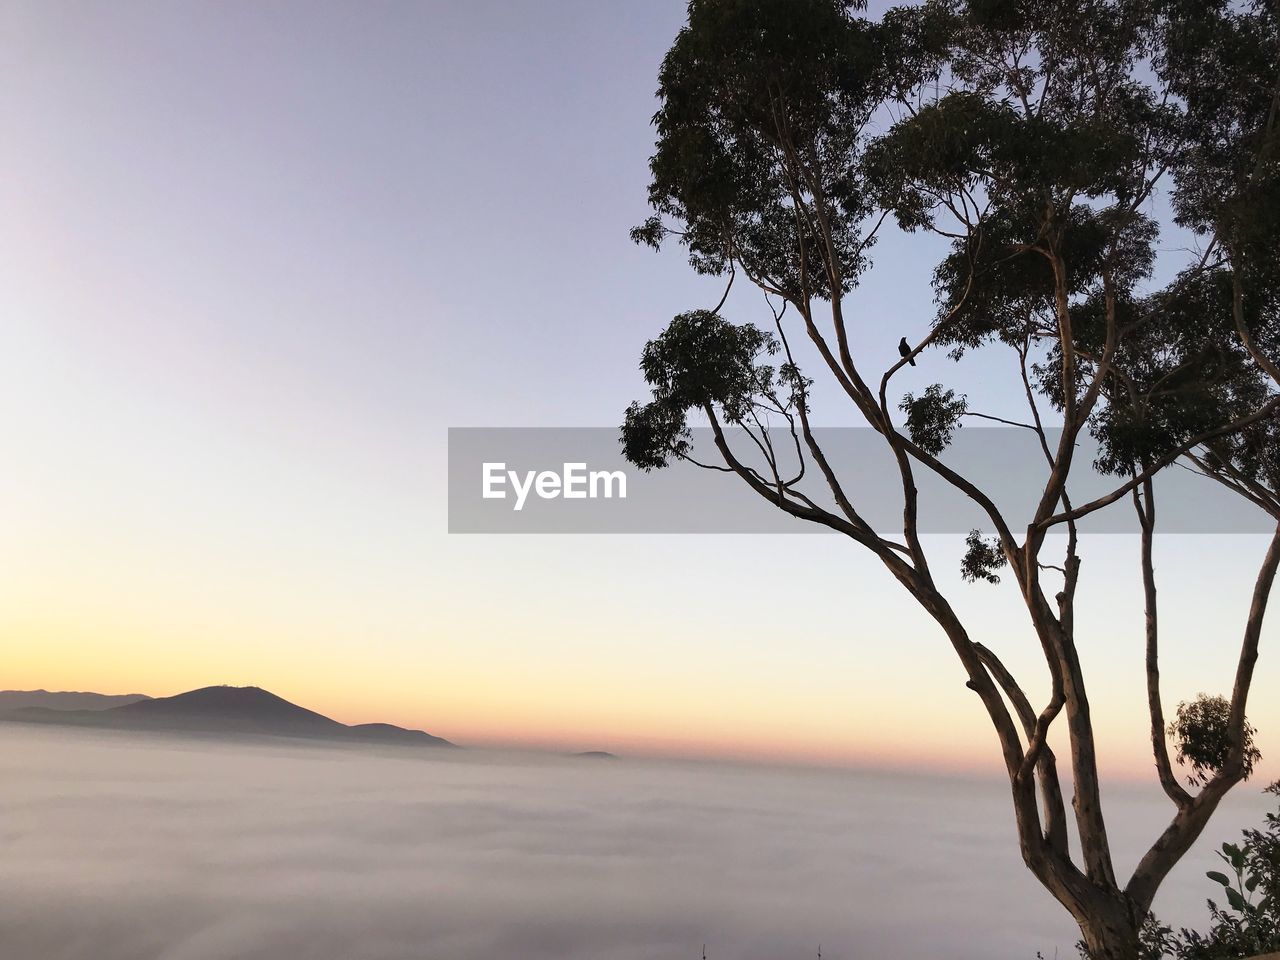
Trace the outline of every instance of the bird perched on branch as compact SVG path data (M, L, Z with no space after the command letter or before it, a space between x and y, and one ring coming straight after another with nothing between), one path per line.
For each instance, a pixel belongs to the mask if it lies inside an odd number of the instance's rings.
M907 359L911 366L916 366L914 359L910 357L912 349L908 344L906 338L902 337L898 347L900 355L905 359Z

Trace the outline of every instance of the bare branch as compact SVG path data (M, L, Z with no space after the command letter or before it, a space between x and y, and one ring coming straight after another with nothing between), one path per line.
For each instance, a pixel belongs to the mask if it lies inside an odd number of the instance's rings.
M1141 495L1135 487L1133 499L1141 528L1141 563L1144 591L1146 650L1145 662L1151 744L1160 782L1165 792L1176 805L1181 807L1191 802L1191 796L1179 782L1173 772L1168 749L1160 688L1158 641L1158 608L1153 559L1153 537L1156 520L1156 511L1152 481L1148 480L1143 483Z

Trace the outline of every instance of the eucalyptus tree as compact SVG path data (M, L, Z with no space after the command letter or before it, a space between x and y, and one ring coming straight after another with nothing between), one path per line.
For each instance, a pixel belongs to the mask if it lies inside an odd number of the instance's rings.
M720 463L696 463L725 471L793 518L830 528L873 555L939 626L996 733L1010 788L1021 853L1029 869L1078 922L1088 950L1098 960L1134 960L1156 891L1231 787L1248 776L1257 753L1245 714L1266 606L1280 557L1280 525L1257 572L1230 697L1185 704L1168 730L1160 690L1158 609L1153 554L1157 521L1154 477L1176 464L1206 473L1280 521L1277 407L1280 401L1280 160L1277 156L1280 46L1275 0L1241 4L1210 0L936 0L869 19L849 0L690 0L687 21L661 65L649 199L656 213L632 233L637 242L682 244L694 271L752 284L763 292L767 323L731 322L719 307L680 314L644 348L641 364L652 397L628 408L621 438L627 458L645 470L692 458L690 423L709 425ZM1128 878L1118 875L1109 846L1089 699L1077 645L1078 521L1099 511L1135 509L1141 528L1147 691L1153 760L1174 813ZM989 533L969 535L964 579L998 582L1005 567L1027 614L1027 640L1042 651L1050 695L1037 710L1025 688L945 596L920 533L918 478L927 472L969 498L985 516ZM986 414L1034 431L1045 463L1030 517L1007 517L992 494L946 461L951 434L970 410L962 388L976 352L1001 353L1019 409ZM925 336L884 369L854 347L856 326L893 347L907 319L861 315L856 290L887 221L908 232L940 234L947 246L934 271L937 305ZM901 485L901 530L876 531L810 426L812 387L820 375L882 441ZM894 377L924 349L945 349L956 361L954 383L891 399ZM1157 283L1158 198L1167 202L1194 251ZM1069 480L1084 469L1112 476L1109 493L1073 502ZM1071 815L1049 734L1060 729L1070 747ZM1195 772L1190 791L1180 782L1169 755L1169 737ZM1095 464L1075 462L1082 436L1093 435L1102 451ZM815 369L799 367L799 340L807 341ZM770 421L791 436L784 446L770 440Z

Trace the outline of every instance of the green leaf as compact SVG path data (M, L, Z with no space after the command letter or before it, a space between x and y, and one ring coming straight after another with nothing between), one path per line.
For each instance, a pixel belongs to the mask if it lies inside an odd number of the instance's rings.
M1228 900L1233 909L1244 914L1247 908L1246 902L1239 892L1233 888L1227 887L1225 892Z
M1205 875L1210 879L1219 883L1225 887L1230 887L1230 879L1224 874L1217 871L1210 871Z

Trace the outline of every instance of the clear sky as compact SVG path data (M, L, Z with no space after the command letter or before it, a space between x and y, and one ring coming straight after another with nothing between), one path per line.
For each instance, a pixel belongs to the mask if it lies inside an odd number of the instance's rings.
M642 391L638 350L677 310L714 304L720 289L691 275L676 252L654 255L629 243L627 228L643 219L657 65L683 19L683 0L514 2L65 3L54 0L0 0L5 49L0 65L0 617L0 686L168 694L211 683L257 684L350 723L386 719L464 742L990 769L995 741L942 636L875 563L835 537L450 537L445 531L445 439L448 426L610 426ZM1228 690L1252 573L1264 547L1258 538L1166 537L1158 545L1167 634L1166 700ZM1141 776L1148 770L1134 541L1101 536L1086 542L1079 632L1108 766ZM889 234L858 300L858 347L891 360L899 334L920 334L931 315L928 268L935 244ZM1012 586L964 587L955 576L956 603L1042 697L1046 686ZM1266 748L1280 754L1275 620L1267 627L1252 714ZM980 362L971 393L978 408L996 410L1005 398ZM950 376L948 360L925 357L906 388ZM955 570L962 544L939 537L937 567ZM756 299L731 299L734 318L760 320ZM762 558L786 562L787 576L762 578ZM837 424L847 417L828 404L816 417Z

